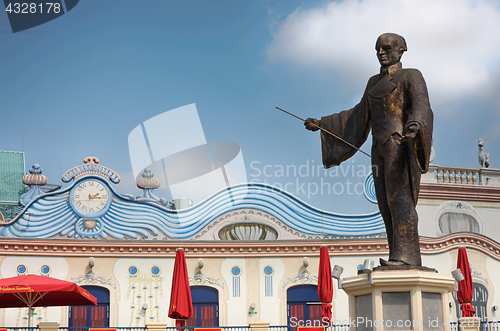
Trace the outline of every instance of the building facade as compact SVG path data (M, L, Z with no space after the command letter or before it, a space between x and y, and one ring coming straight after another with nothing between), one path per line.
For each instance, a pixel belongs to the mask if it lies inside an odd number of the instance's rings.
M66 172L62 178L69 186L45 194L41 187L46 181L37 165L22 180L30 189L20 197L21 212L0 226L0 273L3 278L27 274L36 274L71 281L85 287L98 298L98 307L60 307L36 308L33 322L59 322L62 326L99 327L115 326L132 327L159 321L173 327L175 322L167 317L176 248L184 247L188 266L195 315L187 322L192 326L241 326L256 321L266 321L273 325L286 325L301 320L320 320L320 306L316 291L320 246L328 245L332 264L341 265L344 269L343 278L356 275L364 260L386 258L388 251L383 221L379 213L347 215L321 211L276 188L259 184L238 185L220 191L196 206L174 210L170 203L153 195L160 183L147 168L136 183L143 191L140 196L118 194L112 186L120 181L120 175L100 164L97 158L89 157L82 164ZM497 229L500 215L500 169L463 169L432 166L422 180L418 209L423 265L437 269L441 273L449 273L456 268L458 247L467 247L472 270L475 293L472 303L483 319L496 319L494 307L500 304L500 233ZM27 326L27 309L12 308L0 311L0 324L4 326ZM347 295L336 287L333 297L333 320L341 323L349 320ZM365 183L365 196L374 203L373 182L369 175ZM456 319L458 311L455 295L450 294L450 313Z

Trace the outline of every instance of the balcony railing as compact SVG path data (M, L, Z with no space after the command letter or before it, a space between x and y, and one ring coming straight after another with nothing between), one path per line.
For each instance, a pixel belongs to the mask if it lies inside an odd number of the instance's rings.
M194 329L207 328L207 327L212 328L219 328L223 330L221 331L249 331L249 326L201 326L197 326L195 327L166 327L166 331L178 331L179 329L191 331L194 331Z
M494 321L481 321L480 328L481 331L500 331L500 321L496 321L496 320Z
M146 327L93 327L91 328L110 329L115 329L118 331L147 331ZM89 329L90 328L84 327L59 327L59 331L88 331ZM36 329L35 327L36 331L38 331L37 327ZM18 330L12 330L13 331L17 331ZM24 330L20 330L18 331L23 331ZM8 330L8 331L12 331L11 330Z
M201 327L166 327L164 331L178 331L179 329L191 331L198 328L219 328L223 331L250 331L250 326L203 326ZM494 321L481 321L480 327L480 331L500 331L500 321L492 320ZM350 331L350 324L339 324L325 327L325 331ZM296 331L299 325L293 326L282 325L280 326L270 326L268 331ZM109 327L104 329L115 329L119 331L146 331L146 327ZM9 331L39 331L39 327L3 327ZM88 331L90 328L82 327L59 327L59 331ZM451 331L462 331L461 325L458 321L449 322Z
M464 168L444 167L438 167L435 171L435 177L438 183L447 183L469 185L480 185L480 180L479 169Z
M349 331L350 329L350 325L348 324L340 324L336 325L332 325L325 327L325 331ZM285 326L271 326L269 327L269 331L296 331L298 326L299 327L303 325L289 326ZM312 325L315 326L324 326L322 325ZM496 331L500 331L500 330L493 330Z

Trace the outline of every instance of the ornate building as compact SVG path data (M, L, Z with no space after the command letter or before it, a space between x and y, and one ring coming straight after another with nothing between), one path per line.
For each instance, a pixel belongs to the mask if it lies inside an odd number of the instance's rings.
M153 191L161 184L147 168L136 184L144 192L139 196L118 194L112 186L120 182L120 176L112 170L99 164L98 158L90 157L81 165L66 172L62 178L69 186L46 194L39 188L48 181L36 164L22 180L30 189L19 198L23 209L9 221L0 224L0 277L35 274L72 281L85 287L98 298L98 307L63 307L37 308L36 321L58 322L63 326L142 326L151 322L162 322L172 326L174 322L167 317L175 252L179 246L185 249L189 271L195 314L187 324L193 326L246 325L254 321L266 321L273 325L286 325L293 319L319 320L320 308L316 290L320 245L328 245L332 262L344 267L343 277L354 276L366 258L375 260L388 254L384 225L379 213L346 215L321 211L276 188L259 184L236 185L218 192L200 204L183 209L172 209L170 202L155 196ZM422 181L418 209L420 217L421 250L424 265L435 268L441 273L448 273L455 269L458 247L467 246L476 292L472 302L483 319L496 317L492 308L500 303L500 250L498 224L500 212L500 169L463 169L432 166ZM5 326L27 326L27 310L18 308L0 311L0 323ZM339 321L348 321L347 294L335 288L333 299L333 319ZM372 178L368 175L363 189L368 200L375 202ZM451 309L453 317L457 316L456 303ZM448 300L453 304L456 300L451 294Z

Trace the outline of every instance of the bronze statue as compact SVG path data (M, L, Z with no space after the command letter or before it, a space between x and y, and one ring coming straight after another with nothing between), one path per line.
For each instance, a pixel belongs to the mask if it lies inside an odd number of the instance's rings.
M320 120L309 118L304 123L307 130L316 131L321 127L343 138L358 148L365 142L371 127L373 137L372 152L372 168L376 194L380 211L385 223L389 248L389 261L381 260L381 265L395 267L422 266L418 230L418 216L415 208L417 204L421 173L427 172L431 148L433 115L430 105L426 84L420 71L413 69L403 69L400 60L407 47L403 37L392 33L385 33L378 38L375 47L378 59L381 65L380 73L370 78L360 103L352 109L324 117ZM356 149L330 135L322 131L321 138L323 163L326 168L337 166L355 153Z

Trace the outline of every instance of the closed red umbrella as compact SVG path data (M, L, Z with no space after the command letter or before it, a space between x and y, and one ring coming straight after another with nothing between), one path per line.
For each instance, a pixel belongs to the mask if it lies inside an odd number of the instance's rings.
M0 279L0 308L29 307L28 312L31 313L31 307L61 306L84 305L96 305L98 300L86 290L74 283L66 281L48 277L34 275L16 276L15 277ZM28 317L28 327L30 327L31 316Z
M457 292L457 296L458 300L461 305L462 317L473 317L475 313L474 307L470 304L473 296L473 284L471 272L466 250L465 248L460 248L458 252L457 268L459 268L464 276L464 280L460 281L458 285L459 290Z
M184 251L183 249L179 248L176 253L172 283L169 313L168 316L171 318L176 319L176 326L185 326L186 321L193 313L192 301L187 268Z
M332 271L331 267L329 254L327 246L322 246L320 250L320 258L318 276L318 293L319 299L322 303L322 307L321 311L322 321L327 317L329 324L333 315L331 311L332 306L331 304L333 296L333 283L331 275Z

